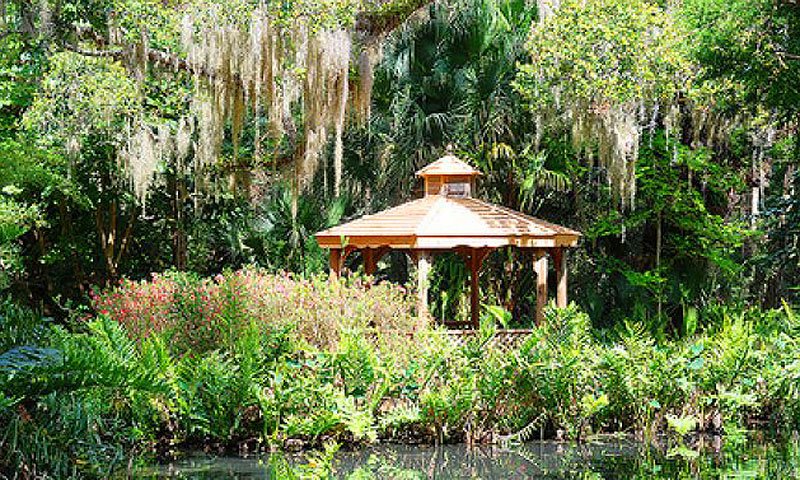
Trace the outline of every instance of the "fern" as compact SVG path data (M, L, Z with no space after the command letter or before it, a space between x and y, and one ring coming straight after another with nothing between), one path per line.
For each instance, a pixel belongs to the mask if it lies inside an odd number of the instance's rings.
M0 416L8 409L14 406L20 399L19 397L15 398L8 397L0 390Z
M0 354L0 373L10 379L19 375L23 375L27 372L39 368L61 361L61 352L55 349L26 345L12 348L4 353Z
M284 455L274 454L269 456L269 460L267 472L267 478L272 478L284 480L300 480L298 473L292 467Z
M342 396L337 399L337 409L345 427L353 436L356 441L376 441L377 435L374 418L371 412L366 409L357 407L354 397Z
M376 366L377 362L374 349L366 340L362 332L351 330L344 330L341 334L338 351L334 359L335 364L343 381L346 395L365 396L376 379Z
M21 345L38 345L44 343L51 322L50 318L42 318L29 309L15 304L9 298L0 298L0 353Z
M380 420L380 427L383 431L402 427L414 424L420 422L422 419L421 409L415 405L409 406L401 406L391 409L382 416Z

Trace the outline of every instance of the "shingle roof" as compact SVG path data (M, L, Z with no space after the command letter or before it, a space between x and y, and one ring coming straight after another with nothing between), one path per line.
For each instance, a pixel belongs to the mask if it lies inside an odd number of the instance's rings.
M467 163L448 153L448 154L429 164L415 173L417 176L446 175L481 175L481 172L475 169Z
M341 247L343 238L346 244L359 248L370 246L393 246L399 248L448 248L462 245L496 247L506 245L534 247L574 246L580 236L579 232L503 207L495 205L470 197L464 198L430 195L372 215L368 215L318 233L316 236L321 246L329 248Z

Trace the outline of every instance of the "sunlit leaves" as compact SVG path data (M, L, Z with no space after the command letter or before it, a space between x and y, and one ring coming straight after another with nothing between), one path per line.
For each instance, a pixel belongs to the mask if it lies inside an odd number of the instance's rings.
M690 66L683 49L683 34L665 9L649 1L591 0L569 0L561 4L556 13L549 15L533 26L527 46L531 63L520 65L516 83L517 88L531 104L537 117L544 120L542 128L571 130L572 142L590 161L596 157L605 169L612 192L622 208L633 207L636 192L635 169L643 125L650 111L657 112L657 104L674 102L677 94L687 89Z
M130 119L140 111L140 97L136 86L122 65L104 58L85 57L71 53L60 53L51 57L51 68L43 81L42 87L33 104L26 114L25 124L34 134L40 145L58 147L69 153L76 153L89 135L98 135L113 143L122 142L125 138L126 128Z
M693 57L702 67L699 71L698 83L711 94L718 94L713 99L731 109L750 109L763 102L770 106L775 106L787 113L798 110L800 95L797 86L800 79L800 65L796 57L800 52L800 15L794 2L777 2L770 0L687 0L682 2L678 12L678 17L690 36L691 41L687 44Z
M684 84L689 69L681 44L683 35L667 12L657 5L646 0L568 0L563 2L558 12L533 27L527 47L531 55L531 63L520 67L519 86L538 105L547 105L562 100L566 102L584 101L599 109L611 104L670 97Z

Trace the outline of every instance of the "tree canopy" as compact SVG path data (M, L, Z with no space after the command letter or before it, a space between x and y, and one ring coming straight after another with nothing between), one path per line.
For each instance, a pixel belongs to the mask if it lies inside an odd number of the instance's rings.
M5 235L3 251L8 288L60 312L65 298L78 302L93 285L171 268L211 272L248 263L311 272L324 268L324 256L309 236L322 227L407 200L416 188L413 174L454 142L460 155L482 169L481 196L588 232L576 283L587 305L603 306L592 318L630 315L641 301L648 317L680 319L685 305L721 299L758 300L771 305L792 294L792 272L797 272L795 210L797 167L797 10L788 2L565 0L532 4L519 0L456 0L428 4L419 0L254 2L245 0L158 2L136 0L48 2L12 1L4 4L0 62L0 121ZM523 316L534 292L522 257L505 251L489 258L490 272L510 271L512 277L486 274L490 299ZM434 294L452 315L461 307L466 271L452 258L436 263ZM402 281L405 261L393 256L383 274Z

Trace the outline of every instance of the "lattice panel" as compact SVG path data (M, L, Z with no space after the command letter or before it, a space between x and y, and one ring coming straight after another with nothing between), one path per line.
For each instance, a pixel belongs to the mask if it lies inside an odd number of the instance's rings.
M497 330L495 334L489 342L490 345L508 350L515 349L519 347L534 331L530 329L511 329L507 330ZM443 333L448 336L452 342L461 347L465 346L469 339L476 336L477 332L473 330L449 330Z

